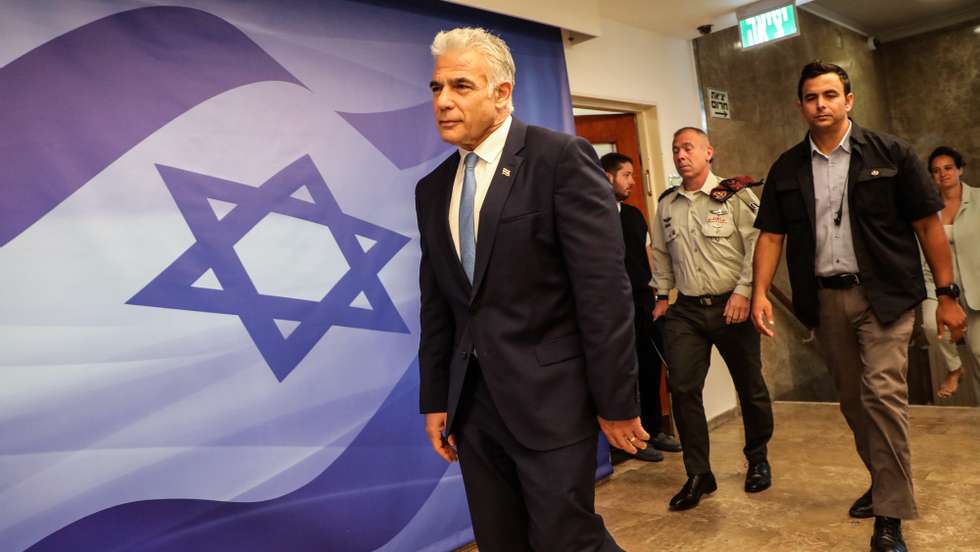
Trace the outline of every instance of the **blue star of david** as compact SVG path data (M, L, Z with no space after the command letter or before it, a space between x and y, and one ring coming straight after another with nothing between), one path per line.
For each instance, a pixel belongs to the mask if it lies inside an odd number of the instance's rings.
M131 299L127 304L234 315L238 316L258 349L279 381L283 381L296 367L332 326L408 334L408 330L377 274L409 240L405 236L344 213L309 156L304 156L287 166L258 188L158 164L158 170L197 241ZM259 293L233 246L271 212L320 224L329 228L350 268L319 302ZM192 286L210 269L223 289L209 289ZM235 204L234 208L220 219L209 204L208 198ZM285 337L276 324L276 319L300 323ZM290 197L304 186L315 202ZM372 308L355 307L351 304L362 292ZM365 251L358 239L358 235L374 241Z

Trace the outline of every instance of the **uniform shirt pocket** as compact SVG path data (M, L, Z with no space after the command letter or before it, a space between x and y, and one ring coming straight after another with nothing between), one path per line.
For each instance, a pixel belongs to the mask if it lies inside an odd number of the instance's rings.
M705 237L721 239L730 237L735 232L735 225L733 219L733 215L727 207L724 208L711 210L705 215L701 221L701 232Z

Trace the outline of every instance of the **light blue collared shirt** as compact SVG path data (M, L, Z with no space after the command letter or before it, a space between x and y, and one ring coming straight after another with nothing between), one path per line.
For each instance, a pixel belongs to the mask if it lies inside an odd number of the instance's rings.
M810 138L813 181L814 179L816 247L815 274L822 277L848 273L859 273L859 268L854 250L847 197L848 175L851 156L851 143L850 139L852 124L849 120L848 129L841 141L828 155L823 155ZM843 203L841 222L838 226L833 221Z

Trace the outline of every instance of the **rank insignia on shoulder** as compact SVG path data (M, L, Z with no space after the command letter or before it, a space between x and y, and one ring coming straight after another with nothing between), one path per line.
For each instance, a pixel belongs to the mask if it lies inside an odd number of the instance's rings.
M721 181L718 186L712 189L709 195L714 200L720 202L725 202L741 190L747 188L762 185L763 181L754 181L750 176L736 176L738 177L729 178Z

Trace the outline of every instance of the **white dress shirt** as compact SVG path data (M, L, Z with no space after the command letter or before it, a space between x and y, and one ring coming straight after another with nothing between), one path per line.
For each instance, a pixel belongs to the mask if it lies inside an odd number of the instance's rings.
M508 116L505 121L472 151L479 157L474 169L476 180L473 221L474 225L474 237L478 239L479 233L480 212L500 160L511 125L512 117ZM458 257L460 253L459 236L459 218L460 200L465 170L465 158L469 151L459 147L460 159L454 182L450 201L448 219L451 236Z

